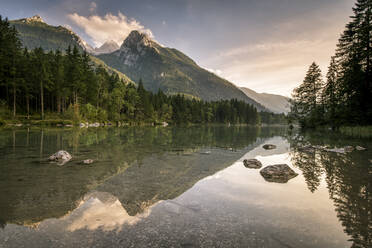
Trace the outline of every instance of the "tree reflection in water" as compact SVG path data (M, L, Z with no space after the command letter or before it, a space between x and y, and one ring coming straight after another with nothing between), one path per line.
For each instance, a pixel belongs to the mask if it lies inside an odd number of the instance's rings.
M372 247L372 185L372 168L368 162L368 153L357 151L345 154L330 152L325 151L321 149L314 149L315 145L341 146L331 142L332 139L327 140L326 138L320 139L311 135L305 134L305 136L290 136L289 139L291 146L291 157L293 165L301 170L310 191L314 192L320 184L323 175L328 188L330 197L333 200L337 216L344 228L344 232L348 234L353 243L351 247L359 247L363 248ZM310 149L308 144L312 144Z

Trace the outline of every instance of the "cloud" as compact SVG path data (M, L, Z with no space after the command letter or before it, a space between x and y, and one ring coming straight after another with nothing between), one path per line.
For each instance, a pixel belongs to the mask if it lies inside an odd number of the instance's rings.
M102 17L97 15L93 15L86 17L80 15L76 13L68 14L68 18L78 26L83 29L86 34L90 36L95 46L98 47L108 40L112 40L120 44L121 44L131 31L136 30L147 33L151 37L153 37L151 30L145 29L143 25L135 19L129 19L123 14L119 10L118 15L114 15L109 13ZM96 8L96 3L92 2L95 6Z
M208 71L213 73L219 76L223 75L222 74L222 71L218 69L204 68L205 69Z

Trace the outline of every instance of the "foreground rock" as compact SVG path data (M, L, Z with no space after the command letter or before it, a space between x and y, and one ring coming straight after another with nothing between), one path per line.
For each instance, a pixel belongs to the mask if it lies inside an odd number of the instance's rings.
M268 166L261 170L260 173L264 178L265 180L269 182L284 183L288 182L291 179L297 176L298 174L291 169L288 165L284 164L278 164L274 165Z
M72 159L72 157L67 151L61 150L57 152L49 157L49 161L53 161L59 163L57 164L62 165L66 163Z
M271 144L267 144L263 145L263 148L267 150L275 149L277 147L275 145Z
M262 166L261 162L256 159L245 159L243 162L243 163L246 168L258 169L262 167Z

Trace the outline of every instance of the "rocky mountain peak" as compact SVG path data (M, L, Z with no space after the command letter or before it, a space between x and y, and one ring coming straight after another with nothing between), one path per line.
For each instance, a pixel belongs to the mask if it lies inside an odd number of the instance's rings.
M124 41L121 47L122 49L123 47L130 48L147 47L151 47L153 42L150 37L146 34L142 32L135 30L133 30Z
M33 15L35 16L23 19L23 21L29 23L34 22L38 22L45 23L43 19L42 19L40 15Z

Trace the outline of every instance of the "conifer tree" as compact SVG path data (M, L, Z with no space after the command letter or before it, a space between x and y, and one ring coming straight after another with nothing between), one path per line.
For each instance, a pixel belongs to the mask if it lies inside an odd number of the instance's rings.
M291 114L295 116L300 122L301 126L306 127L312 126L319 122L321 118L321 112L318 106L321 101L322 77L321 71L318 65L314 61L310 66L303 82L300 86L295 89L292 95L293 99L292 101Z

